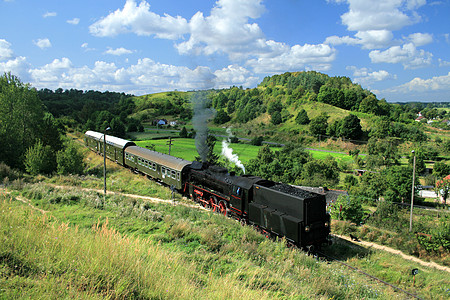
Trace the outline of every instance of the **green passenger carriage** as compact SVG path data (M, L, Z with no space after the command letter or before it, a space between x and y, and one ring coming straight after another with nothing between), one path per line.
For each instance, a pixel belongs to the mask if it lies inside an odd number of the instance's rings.
M147 175L179 190L182 189L187 176L187 168L192 162L147 149L136 146L128 146L125 150L125 165Z

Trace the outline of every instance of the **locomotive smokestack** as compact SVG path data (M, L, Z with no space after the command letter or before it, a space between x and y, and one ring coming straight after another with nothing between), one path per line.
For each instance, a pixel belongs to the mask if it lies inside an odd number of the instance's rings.
M208 132L207 121L215 115L215 109L211 108L207 97L207 93L203 91L198 91L193 94L191 98L194 113L192 121L193 122L194 130L196 131L195 142L197 151L203 163L207 161L208 147L206 140L208 136Z

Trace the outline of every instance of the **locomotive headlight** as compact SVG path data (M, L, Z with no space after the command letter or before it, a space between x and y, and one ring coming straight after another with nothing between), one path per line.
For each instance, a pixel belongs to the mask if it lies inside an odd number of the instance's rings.
M305 226L305 232L309 232L310 231L310 227L309 226Z
M327 227L329 227L329 222L325 222L324 226Z

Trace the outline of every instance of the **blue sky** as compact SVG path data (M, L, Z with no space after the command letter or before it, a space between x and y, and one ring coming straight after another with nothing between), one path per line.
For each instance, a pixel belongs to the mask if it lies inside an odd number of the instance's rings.
M140 95L162 91L225 88L232 86L255 87L265 76L295 71L315 70L333 76L346 76L390 102L421 101L450 101L450 0L270 0L220 0L216 1L196 0L82 0L72 1L50 0L0 0L0 73L11 72L36 88L57 88L124 92Z

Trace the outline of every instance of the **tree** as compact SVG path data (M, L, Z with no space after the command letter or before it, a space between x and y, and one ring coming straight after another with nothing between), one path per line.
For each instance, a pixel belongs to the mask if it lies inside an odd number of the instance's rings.
M277 100L269 103L267 108L267 112L271 115L275 112L281 112L282 108L283 110L283 106L281 102L282 101Z
M281 124L282 122L282 117L280 112L279 111L275 111L271 116L271 123L275 125Z
M378 112L379 107L378 105L378 101L374 95L370 95L368 96L362 100L359 106L359 111L365 113L377 114Z
M447 176L448 175L450 175L450 165L449 165L442 161L436 161L433 168L433 174L437 179L441 179Z
M305 125L310 123L310 120L307 113L305 109L303 109L299 111L295 120L296 122L297 123L301 125Z
M331 207L330 214L333 219L338 219L347 220L354 223L359 224L361 223L364 217L364 210L360 201L358 197L353 197L340 195L336 201Z
M261 136L257 136L255 137L251 140L251 144L257 146L261 146L263 141L263 137Z
M31 175L46 174L51 174L56 168L56 162L54 153L49 145L43 145L42 141L38 140L35 145L31 147L27 150L25 154L25 158L24 162L26 171Z
M311 159L304 164L302 174L302 179L303 184L314 186L334 185L338 183L339 179L339 168L336 161L333 157L329 156L324 160Z
M38 97L36 91L28 85L21 82L19 78L10 73L0 76L0 160L4 161L9 166L15 168L24 169L23 158L27 150L34 145L41 136L42 132L42 121L44 117L44 108L42 103Z
M85 164L83 160L84 158L83 154L82 154L73 142L69 141L65 144L65 149L58 151L56 156L57 166L57 170L58 174L66 175L69 174L83 174L84 168L85 168Z
M124 138L126 134L125 128L125 124L121 121L119 117L114 117L111 121L111 126L110 124L111 130L111 135L122 138ZM103 129L104 130L105 130L107 126Z
M400 157L395 140L391 138L386 139L382 139L370 138L367 147L368 151L367 162L368 166L373 167L390 166L395 165L399 163L398 161Z
M343 119L340 129L340 136L345 138L348 139L358 140L362 138L363 133L359 118L356 115L350 114Z
M44 145L49 145L54 152L59 151L62 147L61 133L65 131L56 119L55 119L53 115L49 113L45 113L44 117L41 123L41 139Z
M412 175L413 171L411 167L396 166L392 166L382 171L382 175L386 183L386 190L384 194L386 200L394 202L404 202L408 200L411 195L412 183ZM418 182L417 176L415 184L417 186Z
M214 121L215 124L223 124L231 120L231 119L227 113L222 109L219 109L217 112L215 117L213 121Z
M179 136L183 138L187 138L188 137L188 133L186 128L184 125L179 134Z
M322 113L322 114L312 119L309 126L310 126L310 130L311 134L316 135L324 135L327 133L328 121L329 116L325 113Z

